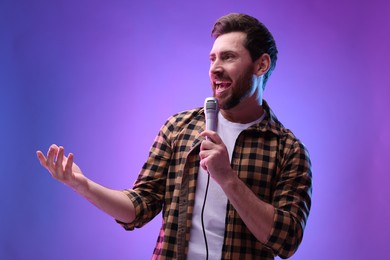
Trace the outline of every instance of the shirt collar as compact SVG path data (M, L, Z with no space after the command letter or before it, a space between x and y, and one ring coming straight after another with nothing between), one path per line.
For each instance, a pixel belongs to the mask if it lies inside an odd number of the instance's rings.
M263 120L259 123L255 125L254 125L249 129L256 129L263 132L270 131L274 133L275 135L279 135L282 131L283 126L277 118L273 111L272 110L269 106L267 102L263 99L263 101L262 105L265 112L265 116Z
M268 104L266 100L262 99L262 106L265 112L265 116L263 120L259 123L254 125L247 129L249 129L256 130L264 132L269 131L273 132L276 135L280 135L283 130L281 129L285 127L280 123L280 122ZM204 108L200 108L200 115L201 113L204 117Z

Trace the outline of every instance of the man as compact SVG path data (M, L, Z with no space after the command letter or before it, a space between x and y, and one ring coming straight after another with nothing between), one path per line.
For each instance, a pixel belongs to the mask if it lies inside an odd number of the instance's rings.
M274 39L266 27L253 17L241 14L230 14L220 18L213 27L212 35L216 38L209 56L211 62L209 74L214 96L218 101L220 108L217 131L205 130L205 117L203 107L175 114L163 125L150 151L149 157L145 163L132 189L122 191L108 189L86 178L75 163L73 155L65 156L63 147L51 146L46 159L41 151L37 152L40 163L49 170L54 178L68 185L98 207L113 217L129 231L142 226L163 210L163 221L153 256L157 259L204 259L208 256L212 259L273 259L277 255L283 258L291 256L299 246L311 206L311 166L306 148L293 134L280 123L262 97L264 87L276 63L277 51ZM207 184L208 173L210 177L209 188ZM207 201L203 201L207 190Z

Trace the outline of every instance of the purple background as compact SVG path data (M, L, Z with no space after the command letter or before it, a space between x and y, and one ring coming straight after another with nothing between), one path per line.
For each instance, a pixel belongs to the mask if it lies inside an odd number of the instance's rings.
M171 114L202 105L205 97L211 94L208 76L208 54L212 45L210 30L217 17L232 12L243 12L255 16L265 23L273 33L279 49L279 61L265 91L265 97L281 121L297 135L308 147L312 157L314 180L313 204L304 239L293 259L384 259L388 254L390 208L389 173L389 88L390 5L388 1L348 0L315 1L311 0L280 1L97 1L1 0L0 5L0 148L0 199L0 259L150 259L161 221L160 215L139 231L126 232L110 217L101 212L64 185L53 180L39 164L34 152L38 149L46 151L52 142L65 146L66 152L73 151L77 162L88 177L108 187L119 189L131 187L159 128Z

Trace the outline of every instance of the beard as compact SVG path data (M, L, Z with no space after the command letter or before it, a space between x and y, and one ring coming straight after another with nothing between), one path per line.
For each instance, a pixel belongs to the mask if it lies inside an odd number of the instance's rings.
M246 70L244 74L239 77L236 82L236 84L231 86L231 94L227 97L223 99L218 99L219 103L220 109L227 110L233 108L239 104L242 100L250 95L252 91L251 90L252 84L253 70L253 66L252 66ZM228 78L223 76L222 74L221 78Z

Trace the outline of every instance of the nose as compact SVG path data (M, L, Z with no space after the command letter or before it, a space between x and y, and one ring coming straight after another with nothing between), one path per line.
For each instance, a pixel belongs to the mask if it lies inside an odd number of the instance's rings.
M219 59L217 59L213 61L210 65L209 73L212 74L221 74L223 72L223 68L220 62L219 63Z

